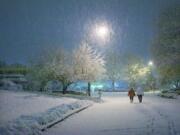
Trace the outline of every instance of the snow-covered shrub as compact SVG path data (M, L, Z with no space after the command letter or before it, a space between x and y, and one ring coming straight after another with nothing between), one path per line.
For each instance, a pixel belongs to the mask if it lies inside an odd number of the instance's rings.
M6 79L2 79L0 82L0 89L7 90L16 90L14 91L19 90L23 90L23 89L22 85L18 84L15 83L11 81Z
M56 80L51 80L53 81L48 81L44 88L45 90L50 92L57 91L62 91L63 89L63 85L60 81Z

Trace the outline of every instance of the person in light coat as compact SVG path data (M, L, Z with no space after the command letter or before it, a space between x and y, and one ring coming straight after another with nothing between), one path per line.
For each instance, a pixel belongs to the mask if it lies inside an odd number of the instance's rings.
M136 91L137 97L138 95L139 103L142 103L142 99L144 95L144 91L142 87L139 86Z

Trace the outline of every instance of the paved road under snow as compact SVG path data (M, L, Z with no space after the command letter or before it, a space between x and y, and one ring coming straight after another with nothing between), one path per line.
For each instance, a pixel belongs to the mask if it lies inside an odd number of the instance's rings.
M96 103L91 107L81 112L76 114L62 122L49 129L44 132L44 134L59 135L180 135L180 100L170 99L166 99L150 94L145 94L143 103L139 104L136 96L133 104L129 103L129 100L126 94L121 94L114 96L107 96L107 95L103 97L104 101L103 103Z

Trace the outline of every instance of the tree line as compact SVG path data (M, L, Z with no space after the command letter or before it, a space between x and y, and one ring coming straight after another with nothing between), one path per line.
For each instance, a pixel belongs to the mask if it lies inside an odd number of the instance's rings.
M171 84L175 86L173 87L180 88L180 6L176 5L176 6L171 7L162 12L162 14L160 16L157 24L158 28L157 34L153 44L152 45L152 55L157 69L160 76L159 81L160 79L161 84L164 85Z

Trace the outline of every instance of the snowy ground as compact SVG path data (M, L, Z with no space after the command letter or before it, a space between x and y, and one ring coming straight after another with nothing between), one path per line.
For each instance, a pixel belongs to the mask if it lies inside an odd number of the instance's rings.
M104 94L104 102L99 104L99 103L95 104L91 107L79 113L74 115L68 119L63 122L58 124L44 132L45 135L180 135L180 99L167 99L156 96L152 94L146 94L141 105L137 100L136 96L134 103L130 103L126 93L120 94L112 94L111 93L109 97L108 94Z
M61 98L49 96L38 94L23 92L16 92L0 90L0 134L24 134L25 131L27 135L28 134L40 134L39 130L40 131L42 127L47 127L45 126L49 124L59 119L59 120L64 118L67 114L71 114L72 112L89 105L93 103L92 102L84 100L77 100L79 99L61 97Z

